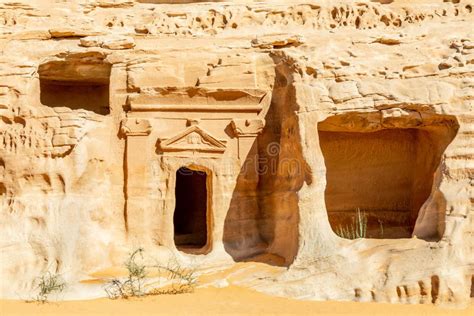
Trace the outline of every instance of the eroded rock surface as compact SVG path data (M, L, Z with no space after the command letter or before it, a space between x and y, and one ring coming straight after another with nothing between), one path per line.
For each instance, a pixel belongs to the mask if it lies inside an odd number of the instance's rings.
M257 272L232 282L277 295L295 298L466 305L473 290L474 256L474 38L473 1L241 1L229 2L174 1L133 0L64 1L0 1L0 164L1 296L16 299L33 290L37 277L48 271L62 274L69 285L65 298L95 297L83 282L95 272L122 264L130 250L140 246L163 265L174 256L183 266L192 265L200 271L228 266L236 261L261 261L282 267L272 274ZM337 236L338 229L350 225L358 209L367 214L367 237L351 240Z

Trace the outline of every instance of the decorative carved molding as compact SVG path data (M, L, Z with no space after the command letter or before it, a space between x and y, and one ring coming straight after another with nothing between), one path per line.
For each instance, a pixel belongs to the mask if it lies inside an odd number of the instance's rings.
M263 108L263 106L259 104L255 105L209 105L205 104L189 105L183 105L179 104L175 105L147 104L139 104L131 101L131 110L135 112L143 112L147 111L162 112L227 112L238 113L242 112L247 113L259 113Z
M121 125L121 133L125 134L127 136L146 136L150 134L152 129L150 122L146 119L131 118L127 118L122 120Z
M191 88L160 89L157 94L148 94L144 93L128 96L127 103L130 107L131 112L145 112L149 111L158 112L204 112L221 113L225 115L236 113L261 113L267 100L267 91L256 89L219 89L196 87Z
M236 136L241 137L253 137L258 135L263 129L265 125L265 120L261 119L233 119L231 123L232 128Z
M183 131L170 139L159 139L158 147L164 152L177 152L182 151L216 153L223 153L226 148L226 140L220 140L211 135L200 127L196 125L192 125Z
M200 123L200 119L187 119L187 126L191 126L198 125Z

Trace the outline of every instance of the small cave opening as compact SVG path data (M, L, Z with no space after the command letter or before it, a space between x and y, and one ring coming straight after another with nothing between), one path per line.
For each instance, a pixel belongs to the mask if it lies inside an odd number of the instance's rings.
M106 63L97 63L58 61L41 64L38 70L40 83L40 102L44 105L52 107L67 107L75 110L82 109L94 112L101 115L106 115L110 113L109 101L110 95L110 79L111 65Z
M0 197L5 196L6 196L6 192L7 192L6 186L2 183L0 183Z
M471 275L471 280L470 293L470 297L473 298L474 298L474 275Z
M412 236L420 209L430 196L436 170L440 164L443 153L450 142L454 139L457 130L456 123L446 117L432 124L423 124L413 127L409 125L405 128L383 128L354 123L362 117L342 116L338 118L331 117L318 124L319 140L326 168L326 180L325 201L330 225L335 233L344 238L408 238ZM438 214L433 213L440 217L437 221L429 221L435 225L443 221L441 209ZM362 234L355 237L347 232L351 230ZM438 239L442 236L433 236L432 239Z
M471 275L471 282L470 293L470 297L473 298L474 298L474 275Z
M173 217L174 231L174 241L177 249L186 253L197 254L206 253L208 242L208 224L209 220L208 215L208 175L203 171L182 167L176 171L176 181L175 194L176 204Z

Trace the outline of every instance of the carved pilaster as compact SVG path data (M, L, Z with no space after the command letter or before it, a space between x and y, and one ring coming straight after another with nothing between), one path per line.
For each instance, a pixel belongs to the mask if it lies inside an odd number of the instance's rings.
M256 137L263 129L265 125L265 120L261 119L233 119L231 123L231 125L235 135L238 137Z
M150 122L146 119L130 118L126 118L122 120L121 125L121 130L120 128L121 133L127 136L147 136L151 133L152 129Z
M232 128L234 133L238 140L238 155L239 159L245 159L252 150L253 146L256 153L255 146L256 138L262 131L265 125L265 120L261 119L233 119L231 123Z

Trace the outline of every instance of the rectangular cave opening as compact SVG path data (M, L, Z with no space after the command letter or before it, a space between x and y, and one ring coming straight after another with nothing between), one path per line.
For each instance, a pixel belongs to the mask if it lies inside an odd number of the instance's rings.
M176 204L173 218L174 228L174 241L177 249L186 253L197 254L206 252L208 241L208 180L208 176L204 171L194 170L182 166L176 173L176 181L175 194Z
M73 110L77 110L82 109L94 112L101 115L106 115L110 113L109 101L110 95L110 79L111 65L106 63L96 63L78 62L56 61L43 64L38 69L40 85L40 100L41 104L52 107L67 107Z
M360 237L349 237L344 231L358 231L364 224L364 238L408 238L412 236L420 208L430 196L435 172L439 164L444 150L452 139L446 127L426 126L415 128L380 128L368 131L361 129L350 130L323 122L318 125L320 144L326 168L326 181L325 200L330 224L334 232L340 236L351 239ZM431 222L436 226L442 219Z
M40 100L42 104L52 107L67 107L75 110L82 109L94 112L98 114L105 115L109 114L109 87L107 84L85 83L44 80L40 82L41 95L40 93Z

